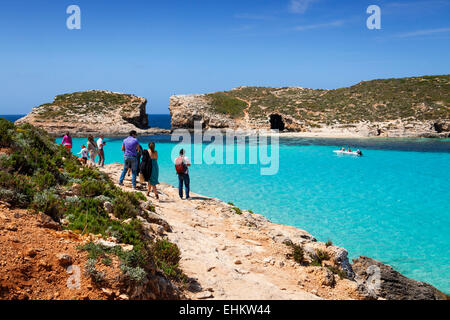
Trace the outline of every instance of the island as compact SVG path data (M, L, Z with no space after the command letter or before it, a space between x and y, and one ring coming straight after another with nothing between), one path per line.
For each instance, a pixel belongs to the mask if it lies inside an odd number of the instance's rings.
M350 87L331 90L319 89L309 89L301 87L259 87L243 86L227 91L205 94L175 95L171 97L169 107L172 120L172 129L182 128L193 129L195 121L201 121L204 129L276 129L284 133L288 132L306 136L311 135L333 137L415 137L446 138L450 136L450 75L442 75L363 81Z
M118 93L105 90L90 90L88 91L57 95L52 103L47 103L34 108L31 113L16 121L17 124L29 123L36 127L44 130L53 136L61 136L68 132L75 137L85 137L91 134L98 137L101 134L105 136L123 136L128 134L132 129L143 135L168 134L169 130L148 127L148 119L146 111L147 99L130 94Z

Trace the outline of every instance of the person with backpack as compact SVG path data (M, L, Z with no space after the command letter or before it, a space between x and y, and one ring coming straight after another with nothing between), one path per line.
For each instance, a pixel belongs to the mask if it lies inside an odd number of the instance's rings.
M152 165L152 160L150 154L148 150L143 150L142 155L142 160L140 164L140 180L143 185L146 181L148 185L148 189L147 196L149 196L151 190L150 179L152 175L153 166Z
M184 183L186 191L186 199L189 199L190 180L189 173L189 168L187 167L191 166L191 164L189 160L184 154L184 149L180 149L180 156L175 159L175 168L178 176L179 182L179 195L182 200L183 198L183 183Z

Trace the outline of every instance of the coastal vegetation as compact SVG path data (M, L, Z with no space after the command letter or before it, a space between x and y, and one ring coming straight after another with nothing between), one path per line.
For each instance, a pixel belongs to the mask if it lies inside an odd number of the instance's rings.
M125 192L115 185L105 173L81 165L77 158L68 153L65 148L57 145L47 133L28 124L17 126L0 118L0 201L7 202L14 208L24 208L36 213L43 213L51 217L55 222L76 233L100 235L105 238L113 238L119 243L132 246L131 250L125 251L118 245L111 248L99 244L89 243L78 249L89 252L89 261L85 268L94 281L102 281L102 274L98 272L95 266L100 262L106 265L111 264L111 256L116 256L121 262L121 271L131 281L142 282L145 277L153 272L155 265L170 278L181 281L185 278L178 265L180 253L176 245L165 240L161 241L149 238L143 227L143 221L154 208L153 204L146 202L145 196L138 192Z
M130 94L125 94L99 90L89 90L91 91L77 92L57 95L52 103L46 103L37 107L38 112L36 114L37 117L44 120L53 119L62 119L65 117L71 117L75 115L84 115L108 112L109 111L113 111L119 106L123 106L121 113L123 115L138 109L142 102L141 99Z
M242 110L248 106L243 100L251 102L248 110L249 117L255 119L264 119L271 113L281 113L303 121L310 126L316 126L321 123L330 125L334 123L349 124L362 121L374 122L401 119L421 120L444 119L450 119L450 75L442 75L440 76L428 76L394 79L384 79L369 81L363 81L350 87L329 90L294 87L240 87L226 92L222 92L206 95L212 99L211 107L214 111L234 117L243 117Z
M316 249L314 254L311 256L305 253L305 252L301 245L293 243L286 244L291 248L291 252L288 256L294 259L294 261L303 266L325 267L329 270L334 274L338 275L340 279L346 279L347 277L344 271L340 268L333 265L328 264L324 264L325 261L330 261L331 257L328 252L324 251L325 250ZM328 241L325 245L327 248L331 246L331 241Z
M209 99L212 107L215 111L220 113L229 115L233 118L238 118L244 115L243 111L248 105L243 101L238 99L227 93L217 92L219 93L214 93L206 95L207 99Z

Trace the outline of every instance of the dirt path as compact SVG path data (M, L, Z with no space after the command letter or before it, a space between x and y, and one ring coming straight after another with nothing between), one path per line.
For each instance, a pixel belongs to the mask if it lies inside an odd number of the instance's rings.
M159 185L160 201L156 201L151 194L150 200L154 203L157 213L171 225L173 231L166 234L170 241L177 243L182 253L181 267L188 276L196 279L199 284L187 293L193 299L314 299L320 298L347 299L355 297L353 284L347 280L341 280L332 288L323 284L323 279L316 267L303 267L285 257L291 251L287 246L273 239L287 234L291 237L311 237L307 232L292 227L278 225L268 222L264 217L244 211L242 215L237 215L231 207L219 200L192 194L192 200L180 200L178 194L178 189L164 183ZM122 164L113 164L105 167L105 171L116 181L120 176ZM130 181L125 180L125 190L130 191Z

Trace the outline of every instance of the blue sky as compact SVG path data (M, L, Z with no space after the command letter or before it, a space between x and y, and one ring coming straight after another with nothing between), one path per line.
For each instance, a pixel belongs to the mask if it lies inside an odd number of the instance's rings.
M51 101L56 94L93 89L106 89L144 96L149 100L148 113L168 113L168 101L172 94L202 93L225 90L244 85L273 86L300 86L312 88L335 88L351 85L363 80L431 74L450 74L450 0L399 0L383 1L309 0L193 1L185 0L160 1L138 0L118 1L86 0L8 1L2 0L0 14L0 102L0 114L28 113L32 107ZM76 3L81 9L81 30L68 30L66 26L66 7ZM372 4L380 6L382 30L370 30L366 27L367 7Z

